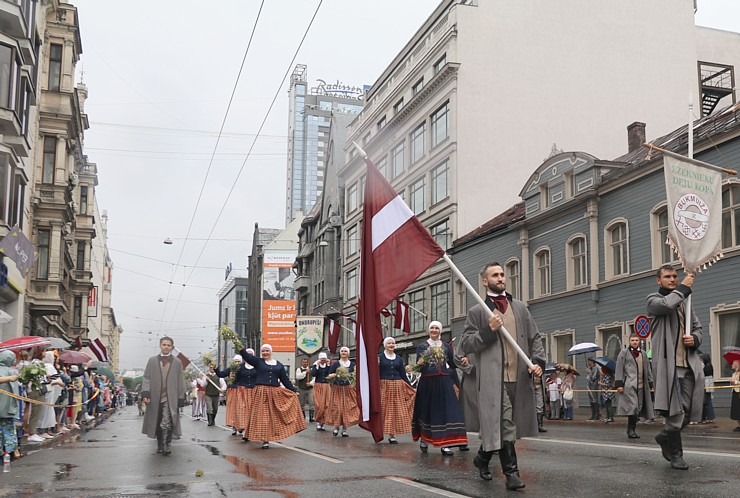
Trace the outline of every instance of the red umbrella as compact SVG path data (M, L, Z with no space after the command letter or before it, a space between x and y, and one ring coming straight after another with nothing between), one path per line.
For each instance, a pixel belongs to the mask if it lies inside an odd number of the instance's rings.
M0 344L0 351L7 350L16 351L39 346L45 347L50 345L50 341L48 338L36 336L22 336L11 339Z
M736 361L740 361L740 350L733 350L724 354L723 357L728 363L731 367L735 360Z
M59 359L68 364L83 364L88 362L92 360L92 357L88 354L84 352L80 351L67 350L59 354Z

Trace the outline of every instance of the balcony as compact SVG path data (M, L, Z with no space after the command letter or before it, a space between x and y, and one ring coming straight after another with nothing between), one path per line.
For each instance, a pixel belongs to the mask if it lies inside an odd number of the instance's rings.
M304 291L310 288L311 282L311 278L308 276L298 276L294 282L294 290L299 292Z
M63 316L67 311L67 307L65 301L62 297L63 289L61 284L57 282L34 280L29 290L27 297L29 305L29 313L35 317L51 315L56 316Z
M14 111L10 109L0 107L0 134L4 135L19 136L22 134L20 123Z
M18 1L0 0L0 31L9 36L16 38L28 38L26 24L24 16Z

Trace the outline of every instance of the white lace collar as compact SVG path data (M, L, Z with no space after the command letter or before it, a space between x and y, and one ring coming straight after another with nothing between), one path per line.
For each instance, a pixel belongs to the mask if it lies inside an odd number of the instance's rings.
M338 360L339 365L343 367L349 367L351 364L351 360L340 360L342 359Z
M383 353L387 359L391 360L395 360L396 356L396 354L394 353L390 355L384 350Z
M433 347L441 347L442 345L442 341L440 340L432 340L430 337L427 341L428 344Z
M244 368L249 369L253 369L254 367L254 366L250 364L245 362L244 365L243 363Z
M268 365L273 366L277 364L277 360L273 359L269 360L262 360Z

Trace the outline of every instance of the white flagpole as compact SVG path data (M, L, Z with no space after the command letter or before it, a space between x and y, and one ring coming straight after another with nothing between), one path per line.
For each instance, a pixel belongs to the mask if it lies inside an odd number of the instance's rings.
M455 274L466 287L468 291L472 294L478 303L482 305L488 317L492 317L494 314L488 307L483 299L479 294L472 286L452 261L446 253L443 256L444 261L446 262ZM500 334L504 337L517 352L519 356L529 368L534 368L534 365L518 344L502 324L499 330Z
M190 363L199 373L203 374L206 379L207 380L215 387L220 391L221 391L221 387L216 385L196 364L192 361ZM172 348L179 353L178 354L179 356L180 351L178 348Z
M694 146L693 141L693 112L694 108L693 103L693 92L690 90L689 99L688 134L688 148L687 155L689 159L693 159ZM692 308L691 310L692 299L690 294L686 299L685 314L685 329L684 336L691 336L691 322L692 324L691 316Z

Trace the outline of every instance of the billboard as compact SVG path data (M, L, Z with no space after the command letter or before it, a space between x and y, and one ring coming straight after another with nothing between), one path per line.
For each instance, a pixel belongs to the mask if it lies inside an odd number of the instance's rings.
M294 352L296 345L295 335L296 307L294 284L295 274L291 271L298 252L294 250L265 250L263 261L262 288L262 344L269 343L272 347L274 352Z

